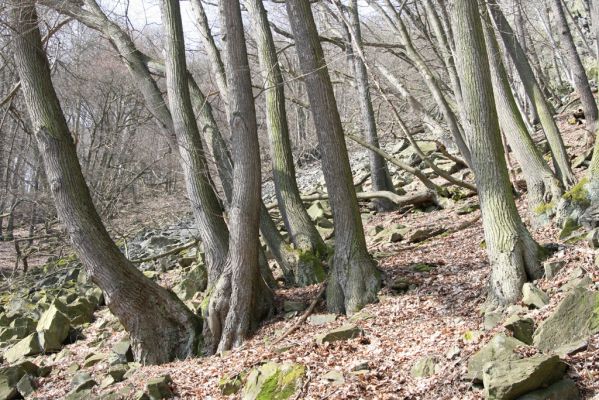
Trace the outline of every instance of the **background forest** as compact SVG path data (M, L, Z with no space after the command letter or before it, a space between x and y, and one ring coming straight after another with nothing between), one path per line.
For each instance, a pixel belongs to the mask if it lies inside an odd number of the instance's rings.
M599 0L186 0L1 0L0 15L0 398L83 399L241 398L246 399L599 399L599 158L597 88L599 77Z

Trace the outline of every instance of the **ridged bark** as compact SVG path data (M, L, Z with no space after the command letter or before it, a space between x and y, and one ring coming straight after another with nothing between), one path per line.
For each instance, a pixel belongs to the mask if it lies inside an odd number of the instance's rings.
M477 1L469 0L455 0L454 21L457 55L464 105L464 114L468 123L465 128L469 147L472 155L473 168L476 178L481 208L487 251L491 266L490 288L489 299L491 303L508 304L518 301L522 293L522 287L525 281L540 277L540 267L538 259L538 246L524 226L517 211L511 189L506 162L503 155L499 124L495 107L491 77Z
M367 251L359 209L352 178L348 155L340 117L337 108L332 86L309 1L305 0L288 0L286 4L291 27L293 31L300 65L304 78L322 154L323 171L333 213L335 232L335 246L332 266L327 289L327 307L332 312L352 314L360 310L366 304L376 301L380 282L380 274Z
M49 65L41 42L34 2L30 1L13 1L9 7L12 11L14 32L13 41L15 61L36 139L43 161L50 190L54 198L57 212L68 231L75 250L91 278L104 292L107 305L129 333L135 358L142 363L157 364L188 357L197 353L200 336L201 322L174 294L147 278L125 258L111 239L94 207L76 155L76 149L52 83Z
M575 180L563 140L561 136L555 121L550 107L536 79L531 66L516 37L512 28L495 0L489 0L488 7L490 14L501 37L507 53L514 64L527 93L538 114L553 156L553 161L556 172L561 182L565 188L571 187Z

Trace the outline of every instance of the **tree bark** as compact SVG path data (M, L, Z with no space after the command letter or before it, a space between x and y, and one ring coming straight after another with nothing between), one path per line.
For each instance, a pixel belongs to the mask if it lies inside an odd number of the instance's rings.
M227 95L230 115L229 125L232 133L233 153L233 195L229 211L230 215L230 233L229 254L224 272L219 279L210 300L207 317L208 325L213 337L215 350L221 352L239 346L257 326L258 322L270 314L272 307L272 293L260 277L259 268L259 233L261 181L260 160L256 119L251 80L239 1L232 0L220 3L221 20L225 35L227 85L229 90Z
M244 4L248 10L252 21L252 27L258 50L258 54L265 92L267 129L269 138L273 175L277 199L282 218L291 241L300 252L294 273L294 280L297 285L304 286L313 284L324 280L324 269L318 260L327 256L327 249L315 226L311 220L302 202L296 179L296 174L291 147L286 109L283 77L279 66L276 49L270 28L266 10L261 0L245 0ZM310 262L302 262L298 260L310 260Z
M533 72L532 68L515 36L514 32L501 10L496 0L489 0L488 7L490 14L501 37L508 55L513 62L524 85L528 96L531 100L538 114L553 155L553 161L558 177L565 188L569 188L573 184L575 180L563 140L557 126L548 103L542 92Z
M296 48L310 103L322 154L323 171L333 213L335 230L335 247L330 279L327 288L327 307L332 312L352 314L358 311L366 304L376 301L380 282L380 273L367 250L357 201L340 117L337 108L332 86L309 1L305 0L287 0L286 4L290 22L295 38Z
M75 250L92 279L104 292L107 305L130 334L135 359L143 363L156 364L170 361L177 358L183 359L196 353L200 339L201 322L174 294L148 279L123 256L109 236L94 207L77 158L75 146L52 84L49 65L42 45L33 1L12 1L11 7L14 33L13 46L15 60L22 84L22 88L51 191L53 195L58 215L67 228Z
M457 55L464 105L464 114L468 123L465 128L477 183L488 255L491 263L491 269L489 302L503 304L515 303L521 297L523 285L526 281L540 277L540 267L537 254L539 247L529 234L519 217L511 190L506 162L502 152L502 146L489 69L489 61L486 54L485 43L478 6L478 2L470 0L456 0L454 8L454 21Z

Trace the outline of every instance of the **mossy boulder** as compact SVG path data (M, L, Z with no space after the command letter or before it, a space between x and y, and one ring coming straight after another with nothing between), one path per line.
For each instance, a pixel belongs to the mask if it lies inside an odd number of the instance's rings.
M19 397L18 396L18 392L17 385L24 376L31 375L37 375L38 367L34 364L30 362L25 362L8 367L0 368L0 400L7 400Z
M42 349L47 352L59 350L69 334L70 326L70 319L65 315L53 304L48 310L43 313L37 325L36 330L38 333L39 342Z
M512 337L509 337L504 334L499 334L494 337L476 353L469 358L467 366L467 372L465 378L477 382L481 382L483 378L483 368L488 362L495 361L503 361L520 359L520 357L515 350L519 347L526 346L526 344Z
M579 287L572 290L562 301L551 316L541 323L534 336L533 341L534 345L544 352L550 352L561 355L566 354L583 346L591 335L599 332L599 292L589 290Z
M110 365L125 364L133 361L133 356L130 341L125 339L118 342L112 347L110 355L108 359Z
M37 332L31 334L25 338L21 340L4 352L4 360L9 363L13 363L24 358L28 356L36 355L41 353L42 349L39 342Z
M347 324L335 329L334 329L322 334L316 335L316 342L321 345L327 342L331 342L347 340L360 336L363 332L362 329L352 324Z
M146 392L150 400L157 400L168 399L174 397L174 394L169 386L172 382L172 378L168 375L162 376L150 379L146 384Z
M513 400L534 390L548 386L558 381L563 377L567 367L565 363L560 360L558 356L539 355L524 359L488 362L484 367L483 374L484 395L487 400Z
M181 300L186 301L192 299L196 294L205 290L207 286L207 272L204 265L193 265L179 284L173 287L173 291Z
M306 369L304 365L290 363L282 364L269 362L251 370L249 374L243 389L242 396L242 400L284 400L292 398L302 386L302 383L306 373Z
M243 385L243 376L240 374L236 374L232 376L225 376L220 378L218 385L221 394L228 396L230 395L237 394L241 389Z
M411 368L411 376L418 378L425 378L433 376L435 374L439 361L437 357L429 356L418 359Z
M518 398L518 400L580 400L580 393L574 381L568 378L566 378L557 382L546 388L536 390Z
M93 321L93 314L96 307L87 299L83 297L78 297L68 305L58 299L52 304L65 315L69 318L71 325L76 326L91 322Z
M504 323L504 327L512 333L514 338L519 340L528 345L531 345L533 341L534 326L534 322L533 318L521 317L517 315L513 315L507 319Z
M530 307L541 308L549 303L549 297L541 290L533 284L528 282L523 285L522 291L523 295L522 302L526 305Z

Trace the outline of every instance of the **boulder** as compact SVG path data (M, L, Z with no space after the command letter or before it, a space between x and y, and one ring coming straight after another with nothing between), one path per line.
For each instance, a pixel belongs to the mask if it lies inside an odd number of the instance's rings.
M111 354L109 357L109 364L112 365L121 364L125 364L133 361L133 354L131 349L130 340L121 340L114 345L111 350Z
M374 238L375 243L393 243L401 241L409 232L410 228L400 224L394 224L394 225L384 228L378 232Z
M521 341L526 344L531 345L533 341L534 325L534 320L531 318L521 317L514 315L507 319L504 323L504 327L512 333L513 337Z
M570 292L562 301L555 310L538 328L534 335L533 341L534 345L544 352L549 352L562 355L567 354L581 347L591 335L599 332L599 292L592 291L579 287Z
M335 385L341 385L345 383L345 379L343 373L340 371L336 370L332 370L320 376L320 380L324 382L325 383Z
M559 271L566 265L565 261L548 261L543 264L545 275L546 278L550 279L556 276Z
M483 325L485 330L491 330L500 324L503 318L503 314L501 312L495 311L488 311L484 313L484 318Z
M100 353L97 354L91 353L85 359L83 363L83 368L88 368L93 366L103 361L107 358L106 354Z
M70 326L70 319L60 311L58 309L54 304L48 310L43 313L37 325L36 330L38 333L39 342L42 349L47 352L59 350L69 334Z
M312 220L316 220L320 218L326 217L327 214L326 209L327 208L322 201L317 201L312 202L312 204L307 210L308 215L310 216Z
M438 364L438 357L428 356L419 359L414 364L411 369L411 375L416 378L426 378L434 375Z
M120 382L124 380L124 377L128 369L126 366L122 365L116 365L118 366L113 366L109 369L108 373L111 378L112 378L114 382Z
M360 328L352 324L347 324L335 329L334 329L322 334L316 335L316 342L321 345L327 342L331 342L347 340L360 336L364 332Z
M23 375L23 376L19 381L16 386L16 388L19 394L24 398L28 398L35 390L35 384L32 377L29 375Z
M536 390L518 398L518 400L580 400L580 393L574 381L568 378L565 378L553 384L547 388Z
M19 364L8 367L0 368L0 400L9 400L18 397L18 391L17 386L21 379L28 374L35 375L37 368L34 363L24 362Z
M150 400L157 400L168 399L174 397L174 393L172 391L170 387L172 380L169 375L162 376L150 379L146 384L146 392Z
M228 396L238 393L241 389L243 385L243 380L241 374L237 374L232 376L225 376L220 379L218 385L221 394Z
M410 269L411 269L416 272L420 272L422 273L426 272L430 272L434 269L438 267L437 266L436 264L421 262L410 265Z
M301 387L306 373L306 369L303 365L290 363L281 364L272 362L268 362L258 367L251 370L248 376L242 392L241 400L255 400L259 399L282 400L293 398Z
M417 229L411 232L407 236L409 243L416 243L421 242L438 235L444 233L447 229L443 227L427 227L423 228Z
M528 282L524 284L522 290L523 294L523 298L522 300L524 304L530 307L541 308L549 303L549 299L547 295L532 283Z
M15 339L22 339L29 335L35 331L36 322L32 318L28 317L16 317L10 324L8 329L12 333L11 337L5 338L8 339L12 338Z
M308 324L315 326L318 326L327 324L333 322L337 319L337 315L335 314L313 314L308 317Z
M306 309L307 307L306 303L299 301L298 301L287 300L283 302L283 311L286 312L300 312Z
M13 363L28 356L39 354L43 351L39 343L38 336L37 332L32 334L21 340L4 352L4 360L9 363Z
M69 318L71 325L75 326L94 321L93 320L93 314L95 310L95 306L87 299L83 297L77 297L73 302L66 304L59 300L54 300L56 301L52 304L65 315Z
M207 286L207 272L204 265L194 265L185 276L182 281L173 288L173 291L181 300L186 301L192 299L196 294L205 290Z
M483 377L483 368L488 362L495 361L506 361L519 359L520 357L515 351L517 347L526 346L526 344L514 338L506 336L505 334L499 334L494 337L476 353L469 358L467 366L467 372L465 376L466 379L478 382L482 381Z
M561 361L558 356L539 355L524 359L501 361L493 361L488 363L484 366L483 375L484 395L487 400L512 400L537 389L545 387L554 383L562 378L567 368L566 364Z

